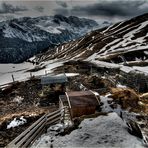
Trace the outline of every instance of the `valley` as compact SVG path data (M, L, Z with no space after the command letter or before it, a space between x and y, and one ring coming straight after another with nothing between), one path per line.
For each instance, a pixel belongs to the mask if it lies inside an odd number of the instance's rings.
M23 131L32 124L40 117L44 114L51 112L59 108L59 96L66 92L73 91L90 91L100 96L100 108L94 113L99 113L102 115L97 117L99 122L105 121L110 122L114 117L117 122L113 123L114 131L122 129L122 122L127 124L124 129L123 133L130 134L137 136L137 140L134 136L133 141L137 141L137 146L145 147L148 141L147 123L148 103L148 64L148 32L147 28L148 22L148 14L143 14L143 15L121 22L114 24L113 25L92 31L76 39L66 42L54 47L48 46L45 52L37 54L23 63L17 64L0 64L0 84L1 88L0 103L1 112L0 117L1 127L0 138L0 147L6 146L10 141L16 137ZM52 77L56 76L60 77L63 75L68 78L68 83L61 88L61 86L55 84L51 87L48 86L44 88L41 83L42 77ZM136 122L145 134L145 139L137 134L133 129L128 133L126 128L131 128L129 122L131 119ZM119 140L124 139L125 140L118 142L120 141L115 142L109 140L102 144L105 144L110 141L110 143L106 145L113 144L113 146L129 146L129 139L125 139L121 133ZM22 121L24 123L15 127L7 128L12 121L17 119ZM54 143L56 147L62 144L65 146L61 137L58 144ZM117 123L121 123L120 128L115 124ZM56 33L59 33L59 29L55 28ZM125 141L127 142L127 145L122 145ZM104 118L107 114L108 119ZM120 122L118 117L122 118ZM50 132L48 137L52 136ZM11 136L7 136L9 132ZM79 120L83 123L82 119ZM65 91L63 93L63 87ZM81 146L79 145L74 145L75 146Z

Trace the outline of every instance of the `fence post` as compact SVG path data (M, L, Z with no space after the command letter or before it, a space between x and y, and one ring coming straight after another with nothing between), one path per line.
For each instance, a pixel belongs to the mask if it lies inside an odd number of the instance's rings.
M47 115L46 113L45 120L45 133L47 133L47 125L46 127L47 119Z
M32 79L32 73L30 71L30 76Z
M15 81L14 78L13 74L11 75L12 77L13 83Z
M45 69L45 75L47 75L47 71Z
M64 119L64 111L65 111L63 107L60 112L61 112L61 123Z

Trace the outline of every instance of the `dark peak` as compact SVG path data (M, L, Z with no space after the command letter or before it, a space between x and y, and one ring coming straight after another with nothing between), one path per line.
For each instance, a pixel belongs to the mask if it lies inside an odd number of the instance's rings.
M110 22L106 21L104 21L103 24L110 24Z
M133 19L148 19L148 13L144 13L144 14L134 17Z
M74 16L69 16L69 19L80 19L78 17Z
M135 22L139 22L140 23L148 20L148 13L144 13L146 14L143 14L139 16L137 16L127 21L129 23Z
M96 21L84 18L80 18L76 16L70 16L68 17L58 14L54 16L53 22L58 23L56 24L60 24L60 22L65 22L72 25L77 26L75 27L81 26L82 27L86 25L88 26L95 27L93 26L98 26L98 23Z
M54 16L54 20L59 21L67 22L68 24L68 18L62 15L58 14Z
M7 21L9 22L18 22L27 21L31 19L31 17L21 17L19 18L14 18L10 20Z

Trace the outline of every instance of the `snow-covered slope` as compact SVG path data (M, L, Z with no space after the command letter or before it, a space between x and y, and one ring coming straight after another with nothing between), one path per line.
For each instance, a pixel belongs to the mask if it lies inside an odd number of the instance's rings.
M108 27L93 31L82 37L81 38L62 45L51 51L51 50L42 55L39 55L37 59L38 61L42 61L55 58L62 59L84 60L91 61L96 60L100 61L104 61L112 63L117 63L133 65L148 64L148 14L144 14L144 15L122 22L112 25Z
M38 53L45 51L49 47L53 48L61 43L63 43L77 38L82 36L88 32L96 28L97 27L101 27L95 21L88 19L75 17L75 16L66 17L61 15L57 15L53 16L43 16L35 18L25 17L23 18L15 19L3 22L0 22L0 63L11 63L20 62L25 60Z

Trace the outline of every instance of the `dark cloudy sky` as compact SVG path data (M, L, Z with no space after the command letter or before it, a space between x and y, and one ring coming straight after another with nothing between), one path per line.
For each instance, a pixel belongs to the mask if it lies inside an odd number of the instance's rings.
M109 20L113 22L115 22L133 17L148 12L148 0L78 0L55 0L53 1L49 0L43 1L45 0L40 0L36 1L28 0L24 1L24 0L15 1L11 0L3 1L0 0L0 20L5 19L16 17L29 16L33 17L45 15L49 15L60 14L68 16L71 15L75 15L75 16L91 18L98 20Z

